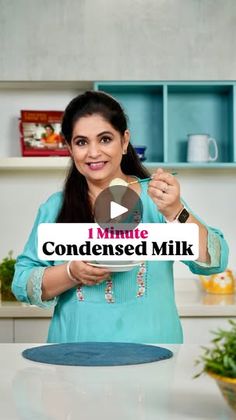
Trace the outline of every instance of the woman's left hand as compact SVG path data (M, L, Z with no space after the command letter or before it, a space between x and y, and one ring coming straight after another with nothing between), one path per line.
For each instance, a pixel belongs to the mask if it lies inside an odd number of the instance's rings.
M148 193L160 211L166 219L170 221L174 220L183 207L183 206L180 200L180 185L177 179L173 175L168 172L166 172L162 169L158 168L156 172L152 174L152 179L149 183L148 188Z

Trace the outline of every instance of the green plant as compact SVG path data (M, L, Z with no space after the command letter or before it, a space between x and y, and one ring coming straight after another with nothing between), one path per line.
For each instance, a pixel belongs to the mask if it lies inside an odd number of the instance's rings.
M8 256L4 258L3 259L0 264L0 273L1 289L1 293L2 299L9 300L15 299L11 292L11 285L14 274L15 268L16 259L13 258L13 251L9 251Z
M196 364L202 364L203 366L202 370L194 377L199 377L203 372L216 374L224 377L236 379L236 321L232 320L228 320L232 328L229 330L218 329L217 331L213 331L215 338L210 342L214 345L211 348L203 347L204 353L196 360Z

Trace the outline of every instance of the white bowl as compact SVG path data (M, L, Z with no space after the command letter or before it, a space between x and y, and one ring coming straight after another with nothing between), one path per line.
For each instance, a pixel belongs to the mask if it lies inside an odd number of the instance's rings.
M105 260L97 261L98 260L94 261L94 263L104 265L116 265L114 266L121 265L128 265L136 263L138 261L134 261L128 260L127 261L121 260Z
M139 261L140 262L134 261L134 262L127 264L103 264L101 260L100 263L92 262L88 262L89 265L96 267L107 269L111 272L120 272L129 271L138 266L143 262Z

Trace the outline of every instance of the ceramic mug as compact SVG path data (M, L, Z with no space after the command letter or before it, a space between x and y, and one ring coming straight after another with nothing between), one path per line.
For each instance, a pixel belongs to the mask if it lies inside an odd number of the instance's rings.
M209 276L205 276L201 275L199 277L204 290L208 293L217 294L233 294L235 291L235 279L232 270L228 269L224 272L222 272L217 274L213 274Z
M218 149L217 144L215 139L211 137L207 134L188 134L188 142L187 161L190 162L201 162L216 161L218 157ZM214 154L212 156L210 153L210 146L213 145L214 150Z
M145 161L146 159L145 154L145 150L148 148L145 146L134 146L134 148L140 160L141 161Z

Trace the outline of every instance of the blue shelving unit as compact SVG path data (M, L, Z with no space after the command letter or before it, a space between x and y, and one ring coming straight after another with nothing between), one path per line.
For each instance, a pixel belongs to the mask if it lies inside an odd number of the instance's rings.
M126 114L128 116L129 126L131 133L131 141L133 145L139 146L143 145L147 146L147 150L146 154L148 161L163 161L164 157L163 138L164 134L163 129L163 86L158 84L138 83L139 84L131 83L97 83L95 87L99 90L105 91L113 96L121 103Z
M128 117L131 134L131 141L133 145L147 145L147 165L157 165L189 168L236 167L236 149L235 145L236 133L235 123L236 119L236 82L127 82L96 82L94 88L108 93L115 97L122 105ZM215 138L219 149L218 161L201 164L187 164L187 134L206 133Z

